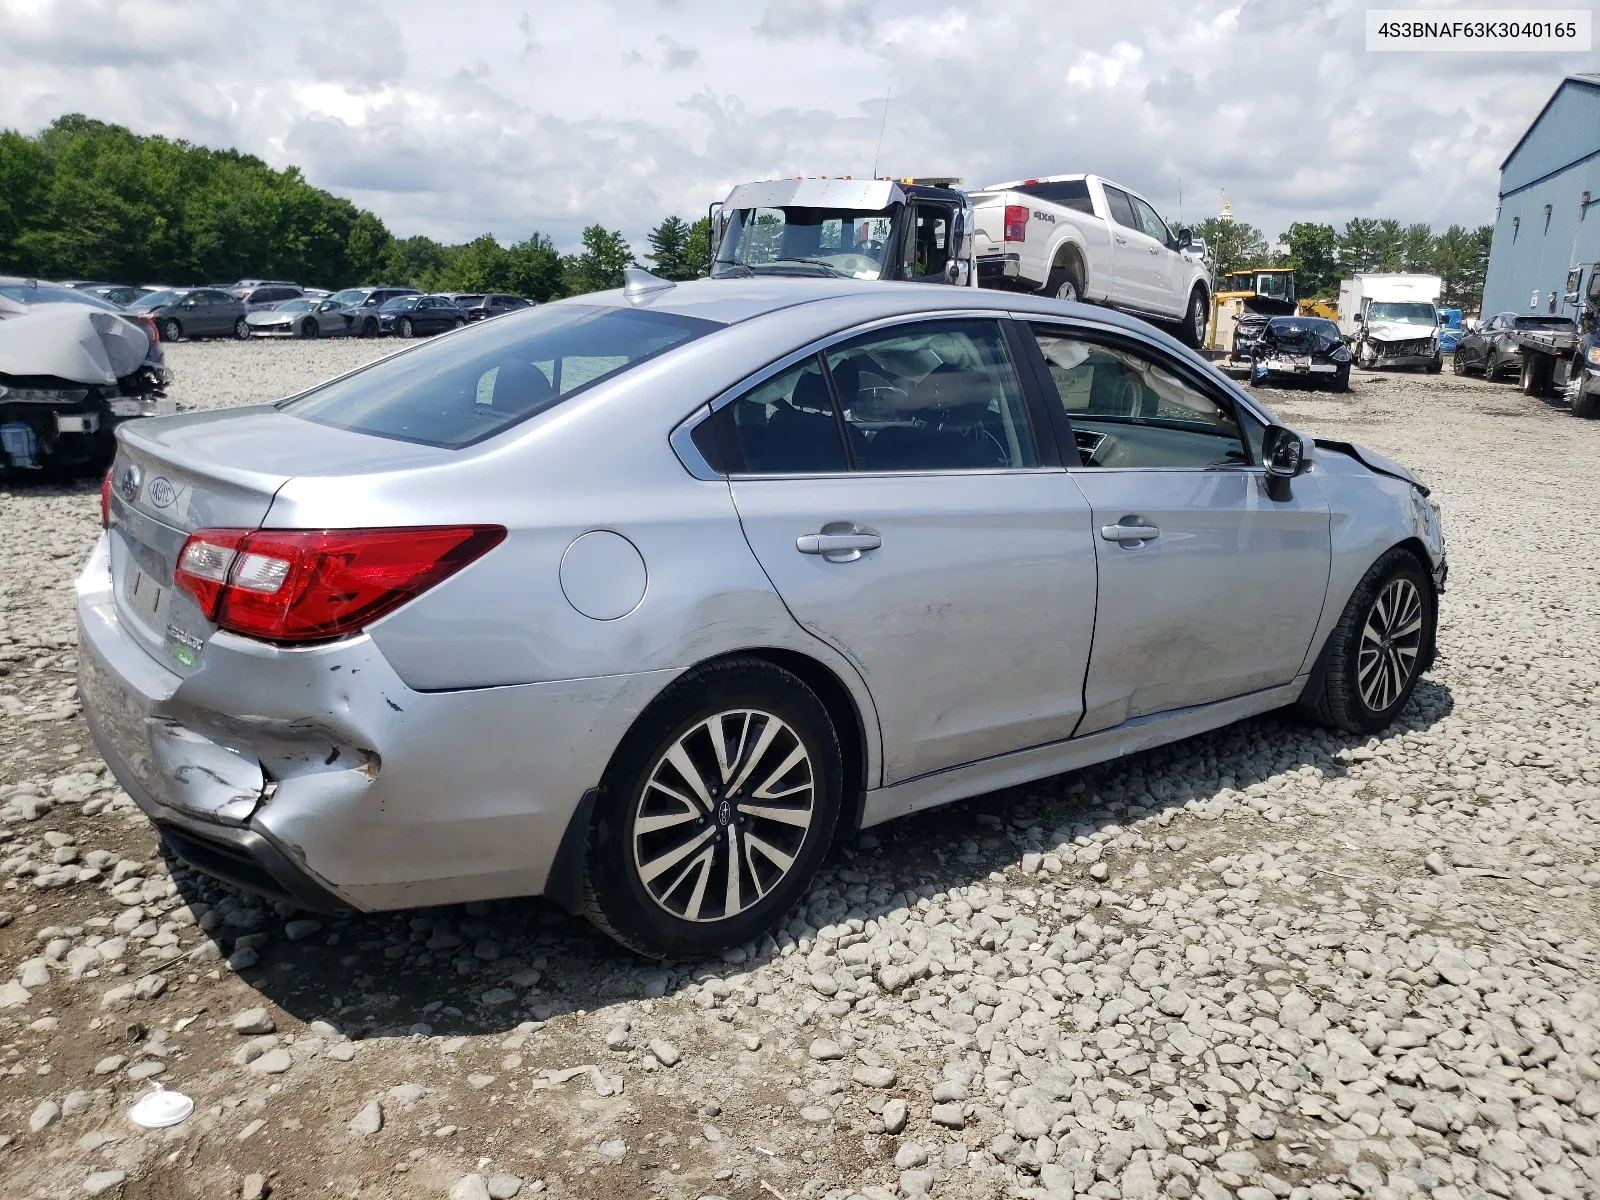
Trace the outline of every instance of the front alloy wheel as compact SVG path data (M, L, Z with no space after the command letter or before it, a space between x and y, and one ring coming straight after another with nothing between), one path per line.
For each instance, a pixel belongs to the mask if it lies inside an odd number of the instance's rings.
M651 898L670 915L692 922L714 922L741 914L773 890L790 872L814 817L816 772L805 743L782 719L768 712L746 709L716 713L685 733L660 757L639 799L632 827L633 865Z
M244 317L239 317L234 324L234 336L239 340L248 340L251 336L251 331L249 325Z
M1371 711L1384 711L1393 706L1414 676L1420 659L1423 630L1423 603L1417 587L1408 577L1400 576L1389 581L1374 602L1362 631L1357 669L1361 698Z
M678 679L651 704L619 746L603 777L590 826L585 866L585 912L596 925L628 947L651 957L697 958L758 938L797 900L826 853L841 806L843 771L839 741L827 709L809 687L792 673L764 659L737 657L701 665Z
M399 330L402 338L409 339L415 337L415 328L411 319L408 317L401 319L399 323Z

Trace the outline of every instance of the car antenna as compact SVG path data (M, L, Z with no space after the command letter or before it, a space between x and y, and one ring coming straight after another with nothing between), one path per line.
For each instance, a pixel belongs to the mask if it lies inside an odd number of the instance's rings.
M874 160L871 175L876 180L885 127L892 93L892 83L886 93L885 105L880 124L880 134L875 152Z
M676 284L672 281L656 276L645 270L634 267L625 267L623 292L630 300L635 299L657 292L674 288Z

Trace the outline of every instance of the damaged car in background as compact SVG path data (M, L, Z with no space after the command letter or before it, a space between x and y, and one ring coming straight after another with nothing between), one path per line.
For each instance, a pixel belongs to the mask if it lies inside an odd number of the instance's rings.
M0 279L0 470L103 469L115 455L115 426L134 418L173 414L176 406L163 393L170 378L153 324L81 291L33 281Z
M1344 343L1336 323L1323 317L1275 316L1267 319L1260 332L1252 339L1249 378L1252 386L1266 386L1296 378L1341 392L1348 390L1351 367L1351 353Z

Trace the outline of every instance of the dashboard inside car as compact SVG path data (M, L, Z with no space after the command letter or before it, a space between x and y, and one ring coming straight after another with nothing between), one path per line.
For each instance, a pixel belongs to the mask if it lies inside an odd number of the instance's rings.
M1200 467L1242 465L1248 461L1238 438L1207 425L1144 419L1093 417L1076 414L1072 417L1074 436L1085 467Z

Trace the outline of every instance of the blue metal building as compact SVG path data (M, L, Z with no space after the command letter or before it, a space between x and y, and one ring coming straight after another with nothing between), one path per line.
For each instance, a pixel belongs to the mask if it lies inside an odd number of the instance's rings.
M1563 301L1569 268L1600 262L1600 74L1576 74L1566 77L1501 166L1500 200L1495 224L1482 305L1483 317L1506 311L1575 314L1575 308Z

